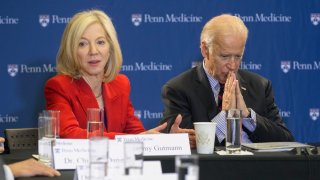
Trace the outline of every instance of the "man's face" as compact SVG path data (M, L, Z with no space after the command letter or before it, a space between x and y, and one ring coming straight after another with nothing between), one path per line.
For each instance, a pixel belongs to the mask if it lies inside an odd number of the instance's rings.
M245 38L235 35L226 35L219 39L217 39L217 42L212 45L206 58L205 59L205 65L211 75L215 78L221 83L225 83L229 72L237 72L239 68L242 58L244 50L245 44Z

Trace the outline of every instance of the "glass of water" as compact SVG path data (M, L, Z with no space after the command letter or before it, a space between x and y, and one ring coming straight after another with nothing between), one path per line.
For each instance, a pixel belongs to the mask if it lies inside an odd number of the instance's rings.
M59 138L60 122L60 111L52 110L46 110L40 113L39 112L38 123L38 147L39 161L49 166L54 167L53 163L53 147L55 144L55 138Z
M87 138L89 139L93 137L103 137L104 127L104 112L102 109L94 108L88 108L87 111Z
M182 156L176 156L175 159L175 169L178 176L178 180L198 180L199 178L199 170L198 159L198 155L184 155Z
M143 150L144 152L143 146L143 142L125 142L124 145L124 161L125 175L142 175L143 173Z
M108 139L103 137L91 137L89 140L89 174L90 180L103 180L107 174L108 151Z
M241 142L242 122L242 114L241 110L237 109L229 109L231 110L227 110L226 115L227 126L226 137L226 150L227 154L237 154L241 153Z

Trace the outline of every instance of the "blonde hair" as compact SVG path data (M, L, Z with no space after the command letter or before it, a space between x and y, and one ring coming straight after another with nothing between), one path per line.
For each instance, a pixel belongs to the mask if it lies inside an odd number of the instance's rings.
M227 35L233 34L242 36L246 42L248 35L248 29L240 18L227 14L222 14L222 15L214 17L209 21L205 24L201 33L200 42L200 44L204 42L206 44L207 48L219 43L219 39L222 38Z
M87 27L95 23L100 23L106 33L107 40L110 45L110 56L107 64L104 69L104 77L103 81L108 82L112 81L119 72L121 68L122 64L122 55L119 43L117 38L117 34L115 29L110 18L103 11L97 10L90 10L88 11L83 11L76 14L72 17L70 21L67 25L64 31L61 41L60 47L57 56L56 60L57 64L57 70L58 74L62 74L70 76L73 78L78 79L81 77L80 66L77 55L77 50L80 39Z

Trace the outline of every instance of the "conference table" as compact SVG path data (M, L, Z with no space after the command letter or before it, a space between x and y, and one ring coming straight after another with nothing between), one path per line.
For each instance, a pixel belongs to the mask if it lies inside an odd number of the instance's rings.
M320 155L309 155L305 153L301 153L301 155L297 155L295 151L289 151L285 152L255 152L254 155L244 155L239 156L235 155L230 156L221 156L216 153L208 155L199 155L200 180L227 179L285 179L283 180L290 179L313 180L320 179ZM9 153L11 154L3 154L2 157L7 164L31 158L33 154L37 153L37 150L30 149L32 150L16 150ZM149 156L144 158L145 161L160 160L161 162L163 173L170 173L174 172L175 166L175 156ZM16 179L23 180L72 180L74 175L74 170L60 170L62 176L53 178L45 177L18 178ZM197 154L194 150L191 154Z

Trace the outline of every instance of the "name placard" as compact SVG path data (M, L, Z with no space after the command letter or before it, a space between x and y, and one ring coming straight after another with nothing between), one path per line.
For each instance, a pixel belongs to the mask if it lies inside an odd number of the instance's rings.
M181 155L190 155L191 153L188 135L187 133L179 133L175 134L155 134L123 135L118 135L115 137L115 141L124 143L127 142L143 142L144 144L144 156L148 156Z
M161 162L159 161L144 161L143 164L143 175L137 177L133 175L128 176L124 175L124 172L115 174L115 173L110 174L109 168L108 170L108 174L109 175L105 176L104 180L135 180L139 179L140 180L144 179L148 180L152 179L157 180L162 180L164 179L169 180L168 178L170 177L175 180L178 178L175 176L172 177L167 174L163 174L162 171L161 166ZM75 171L74 178L74 180L90 180L89 173L90 175L90 166L88 165L78 165Z
M78 179L87 178L86 174L85 174L89 165L89 139L57 139L56 144L53 149L54 155L54 164L56 169L78 169L75 171L80 171ZM124 174L123 149L123 143L117 142L114 140L109 140L108 151L109 151L108 164L108 174L111 175Z
M110 140L109 143L109 150L108 155L109 153L108 162L108 176L115 176L120 175L125 173L124 168L124 146L123 142L119 142L115 140ZM152 175L158 174L162 174L161 163L160 161L144 161L143 164L143 171L145 174L150 173L152 173Z
M89 140L87 139L56 139L56 143L53 149L54 165L55 169L76 169L76 166L79 165L83 164L85 165L89 164Z
M76 168L74 175L74 176L73 180L90 180L90 178L89 165L78 165Z
M118 142L114 140L109 140L108 165L108 175L114 176L115 175L121 175L125 173L124 170L124 150L123 152L124 147L122 142Z

